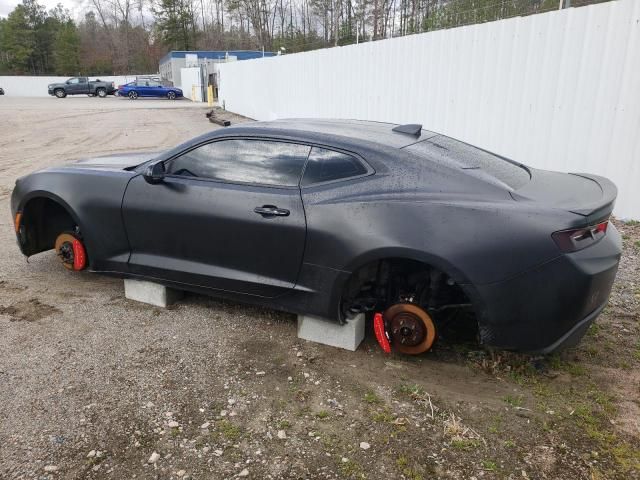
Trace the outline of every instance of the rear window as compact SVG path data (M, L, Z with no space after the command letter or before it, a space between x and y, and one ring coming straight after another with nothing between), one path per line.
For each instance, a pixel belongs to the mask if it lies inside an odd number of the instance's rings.
M318 147L313 147L311 151L303 177L301 185L306 186L313 184L358 176L367 173L366 168L357 159L350 155Z
M439 135L408 146L405 149L419 156L457 168L468 170L475 170L487 174L513 189L518 189L530 180L530 175L526 169L490 153L446 136Z

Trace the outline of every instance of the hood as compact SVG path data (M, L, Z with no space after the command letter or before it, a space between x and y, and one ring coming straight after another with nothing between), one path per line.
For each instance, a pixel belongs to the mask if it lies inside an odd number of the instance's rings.
M125 153L107 156L86 159L66 165L64 167L75 168L98 169L105 170L122 170L134 167L152 159L157 156L159 152L147 152L143 153L138 152L134 153Z

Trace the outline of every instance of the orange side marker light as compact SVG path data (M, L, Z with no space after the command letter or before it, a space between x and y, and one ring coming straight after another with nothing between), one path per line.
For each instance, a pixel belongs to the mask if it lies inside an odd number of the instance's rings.
M19 233L20 227L21 226L22 212L17 212L15 216L14 223L15 228L15 232L16 234Z

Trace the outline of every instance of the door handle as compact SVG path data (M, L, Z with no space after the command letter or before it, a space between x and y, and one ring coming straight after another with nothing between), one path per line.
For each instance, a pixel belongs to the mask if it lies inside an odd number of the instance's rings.
M277 216L289 216L290 211L286 209L282 209L272 205L263 205L262 207L258 207L254 208L254 212L259 214L264 217Z

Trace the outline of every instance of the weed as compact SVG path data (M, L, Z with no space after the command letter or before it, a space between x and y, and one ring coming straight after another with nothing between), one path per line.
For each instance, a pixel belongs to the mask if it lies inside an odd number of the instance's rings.
M315 415L317 418L323 420L329 417L330 415L330 413L328 411L324 410L319 410Z
M523 402L523 396L521 395L516 396L508 395L504 397L503 396L503 401L513 407L518 407L522 406Z
M217 428L222 436L226 438L226 439L230 441L234 441L240 438L242 434L241 428L233 424L229 421L224 419L217 422Z
M586 368L583 366L575 363L571 363L567 362L562 365L562 369L568 373L573 376L582 376L586 374Z
M281 420L277 422L277 426L279 430L284 430L291 427L291 423L287 420Z
M384 402L373 392L370 391L364 394L364 401L369 404L380 404Z
M480 447L481 443L479 440L458 438L451 441L451 447L461 450L469 450Z
M412 398L421 397L424 393L424 388L416 384L401 384L399 388L399 392Z
M482 460L481 464L484 470L491 471L497 471L498 467L497 463L495 461L487 460Z
M376 422L383 423L390 423L394 421L394 417L387 408L381 410L371 411L371 415L372 419Z
M406 478L410 480L421 480L423 479L422 475L412 468L408 467L408 460L406 456L400 455L396 460L396 465L401 472L404 476Z
M349 459L348 461L340 463L340 468L342 473L345 477L366 478L365 474L363 472L363 467L358 463Z

